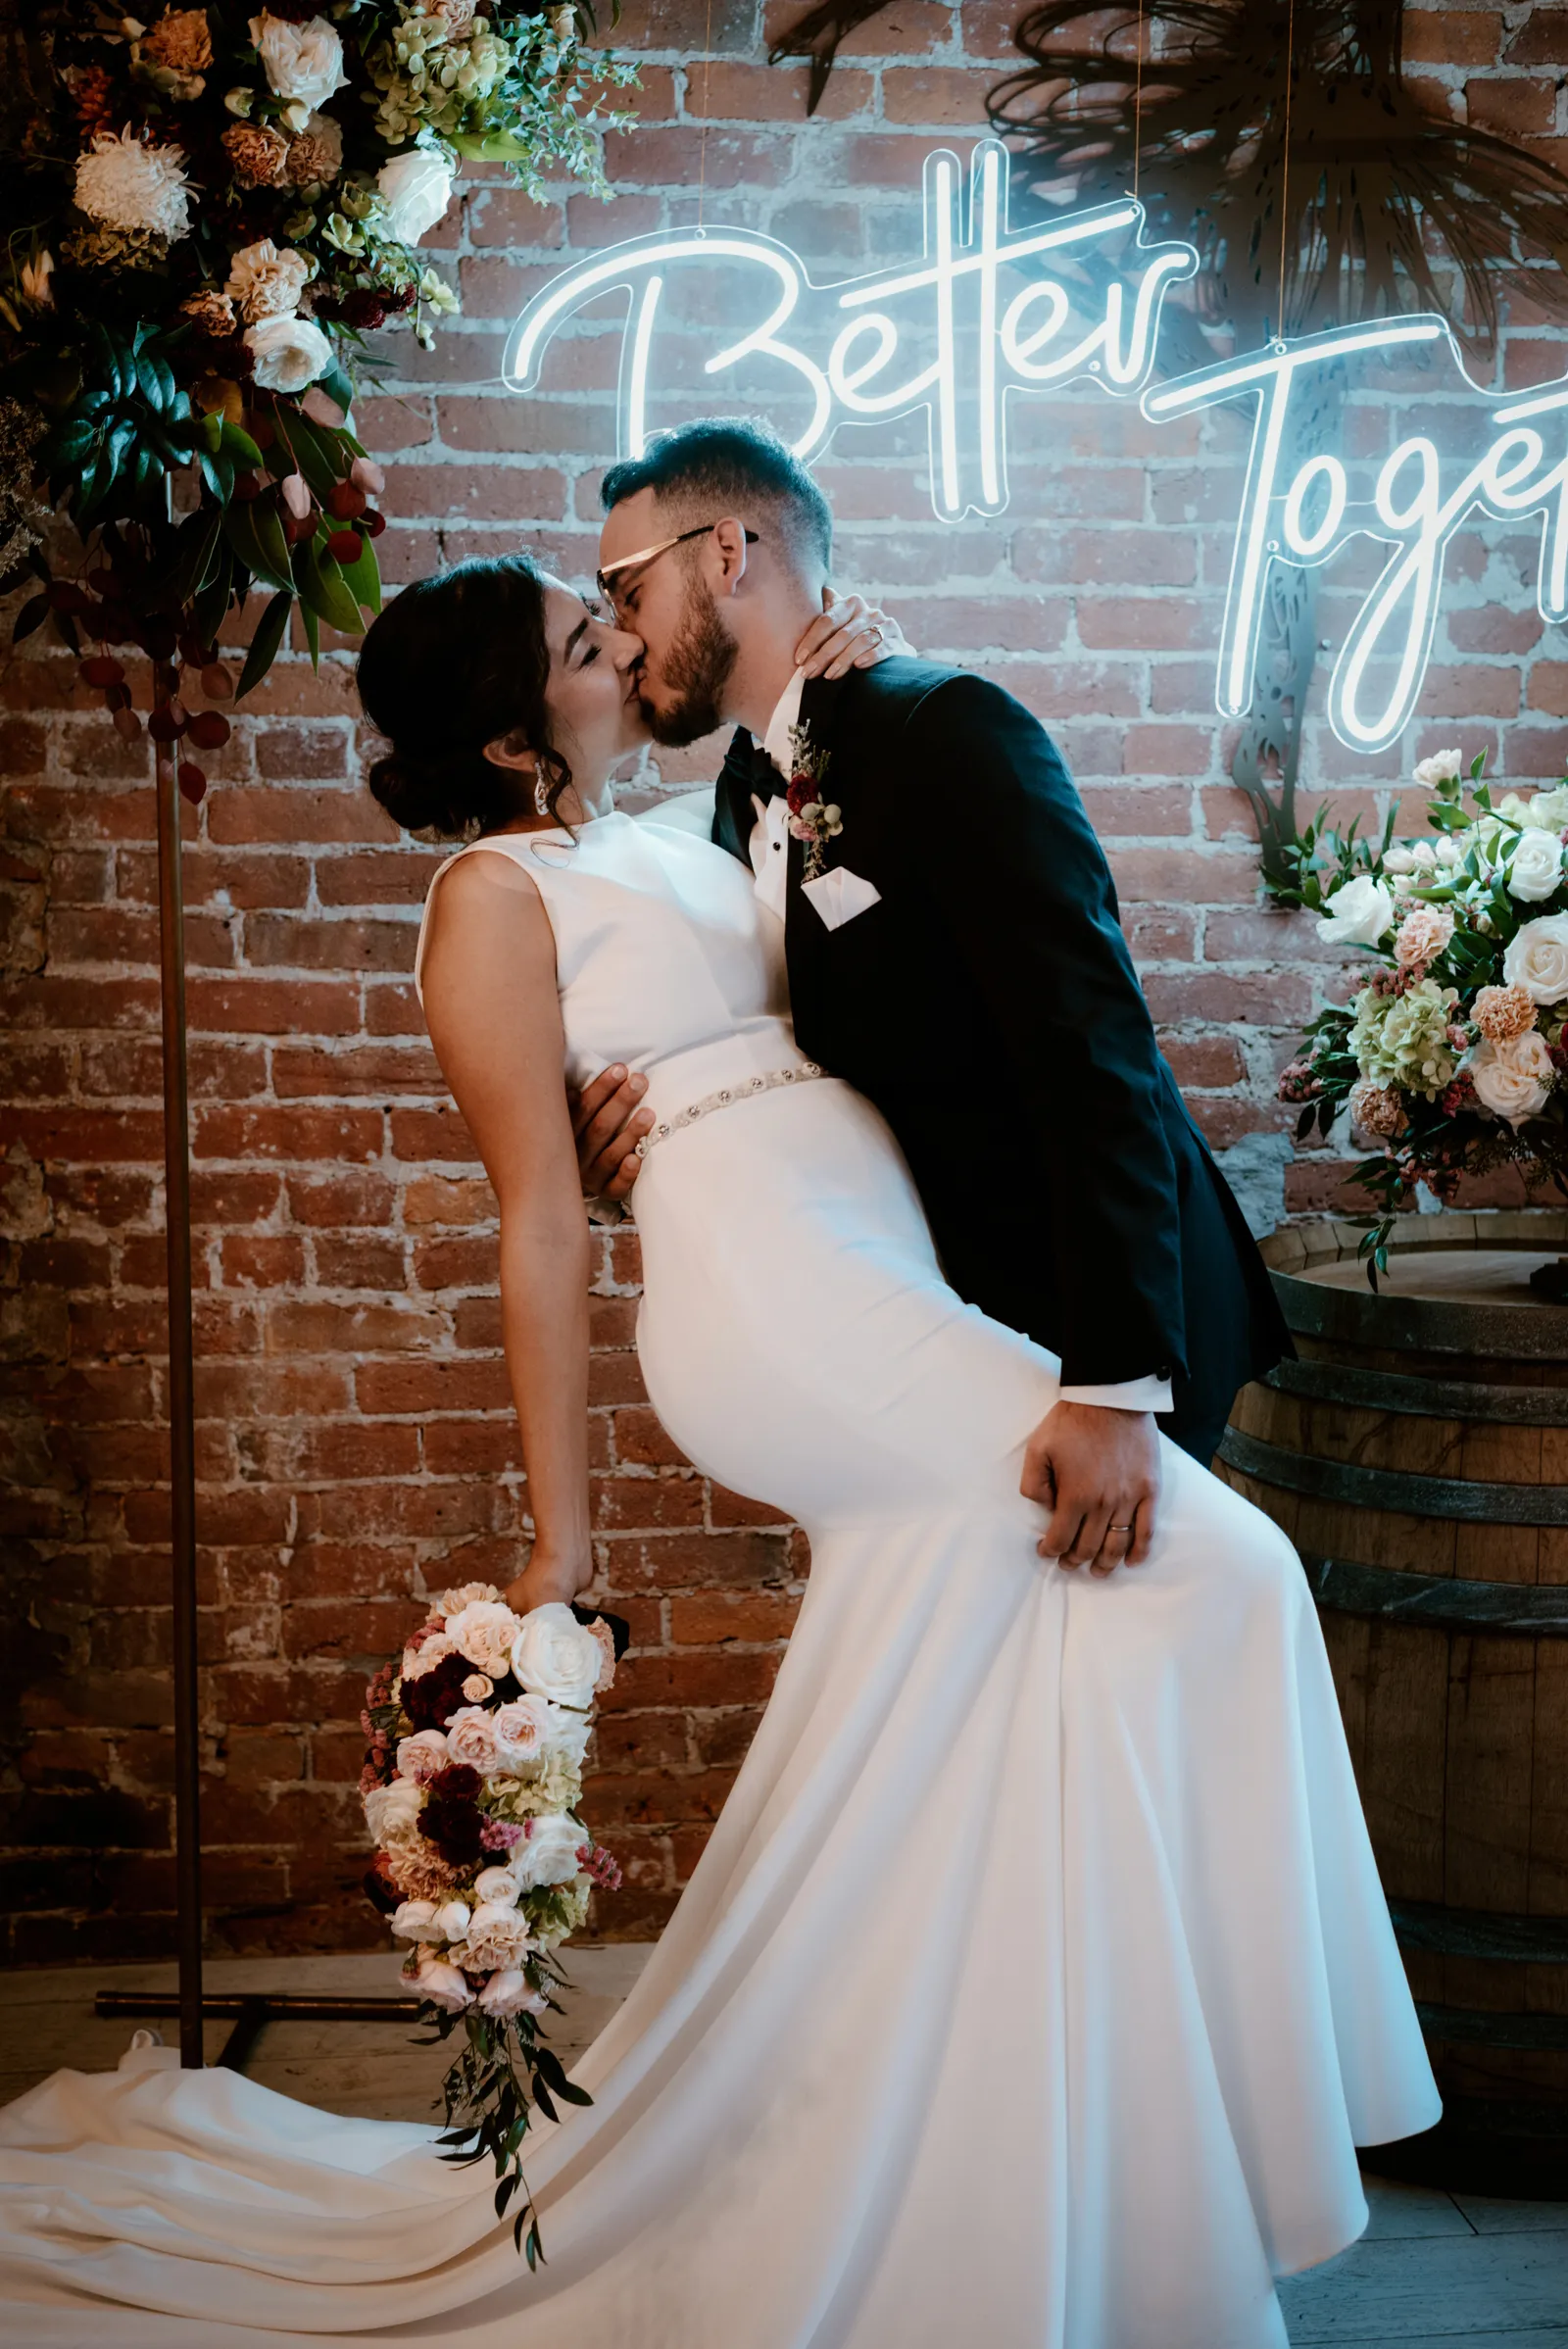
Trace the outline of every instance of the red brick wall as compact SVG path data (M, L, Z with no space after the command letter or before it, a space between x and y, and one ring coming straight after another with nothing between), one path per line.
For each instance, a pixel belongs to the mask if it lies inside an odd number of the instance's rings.
M328 1946L379 1938L358 1892L359 1688L431 1585L515 1570L526 1501L497 1339L494 1204L433 1066L408 977L431 852L399 840L367 800L348 654L311 669L296 647L251 703L188 834L208 1878L216 1942L228 1948ZM7 1060L6 1444L12 1568L7 1932L16 1957L140 1955L169 1946L171 1894L157 1013L152 809L146 771L35 637L4 673ZM1211 708L1212 659L1246 436L1237 416L1157 429L1081 391L1015 413L1013 507L996 523L933 523L915 446L821 468L840 514L843 575L887 597L921 649L984 667L1034 707L1059 739L1112 856L1151 1002L1197 1114L1219 1146L1279 1123L1272 1077L1329 967L1306 933L1259 907L1250 827ZM708 216L772 230L832 275L915 237L919 161L936 134L971 135L1014 8L910 0L849 43L817 122L804 122L804 73L769 71L754 0L713 0L710 72L682 51L703 36L706 0L626 0L622 40L647 58L641 128L610 138L611 207L564 189L542 207L477 175L429 243L466 303L430 356L389 338L394 373L359 410L362 433L388 464L386 567L401 579L473 549L537 543L572 577L592 570L598 466L611 446L612 339L560 348L534 400L489 386L518 301L572 253L694 214L706 85ZM643 1402L632 1346L636 1240L605 1242L596 1268L593 1455L604 1582L638 1639L600 1736L593 1820L630 1863L607 1929L635 1935L658 1927L691 1866L766 1695L807 1565L798 1535L685 1469ZM1534 612L1535 525L1463 541L1420 722L1398 758L1355 765L1314 722L1308 776L1365 791L1443 739L1490 749L1510 779L1563 771L1568 663ZM1442 8L1412 13L1410 52L1459 114L1559 141L1565 12ZM1522 318L1508 338L1509 382L1559 371L1559 339ZM1414 388L1394 381L1356 404L1361 451L1385 448ZM641 793L712 772L711 752L650 763ZM1330 1164L1292 1170L1298 1209L1333 1200ZM1342 593L1325 599L1325 634L1345 621Z

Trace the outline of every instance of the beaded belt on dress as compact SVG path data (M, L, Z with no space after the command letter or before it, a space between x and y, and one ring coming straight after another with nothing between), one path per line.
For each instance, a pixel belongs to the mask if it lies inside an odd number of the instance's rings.
M674 1132L691 1125L711 1112L771 1089L825 1077L828 1072L815 1063L808 1061L799 1065L757 1074L710 1094L682 1108L666 1121L660 1122L636 1145L636 1154L644 1158L656 1146Z

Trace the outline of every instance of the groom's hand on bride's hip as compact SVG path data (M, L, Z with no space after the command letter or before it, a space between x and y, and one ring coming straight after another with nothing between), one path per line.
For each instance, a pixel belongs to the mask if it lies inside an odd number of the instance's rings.
M582 1192L588 1199L625 1200L633 1186L642 1163L636 1145L654 1124L653 1110L643 1105L647 1080L618 1063L603 1071L580 1094L568 1087L567 1099L575 1139Z
M1039 1554L1072 1570L1086 1565L1096 1574L1106 1575L1119 1565L1140 1566L1149 1556L1161 1487L1159 1442L1154 1414L1058 1400L1028 1441L1020 1488L1026 1497L1052 1512L1050 1521L1038 1543Z

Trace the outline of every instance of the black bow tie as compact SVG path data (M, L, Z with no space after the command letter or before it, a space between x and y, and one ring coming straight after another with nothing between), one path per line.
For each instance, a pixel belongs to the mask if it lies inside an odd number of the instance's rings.
M785 792L787 784L771 758L760 742L753 740L751 779L753 789L764 802Z

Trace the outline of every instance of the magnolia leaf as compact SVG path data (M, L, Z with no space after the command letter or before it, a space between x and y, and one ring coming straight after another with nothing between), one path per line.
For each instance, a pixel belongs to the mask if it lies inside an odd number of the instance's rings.
M238 463L249 468L258 469L264 465L262 452L252 438L242 428L225 419L221 419L220 444Z
M176 388L173 374L167 362L156 352L149 349L138 349L135 364L141 390L149 405L157 411L167 411L172 404Z
M13 627L12 638L13 644L20 642L38 628L47 616L51 608L46 594L38 594L27 600L19 612Z

